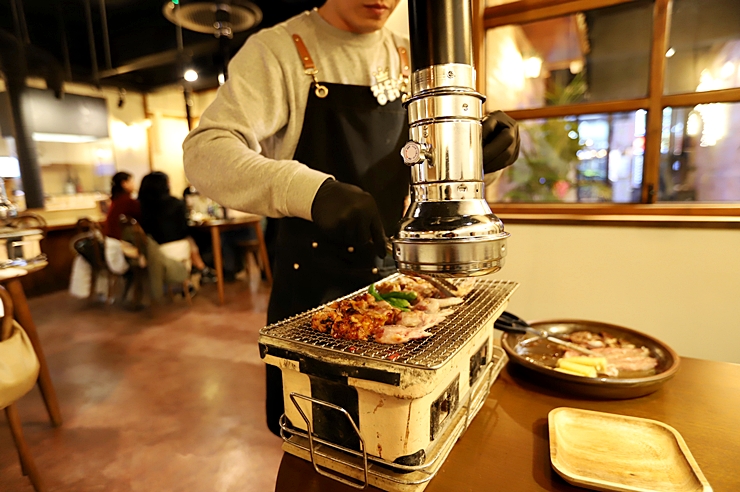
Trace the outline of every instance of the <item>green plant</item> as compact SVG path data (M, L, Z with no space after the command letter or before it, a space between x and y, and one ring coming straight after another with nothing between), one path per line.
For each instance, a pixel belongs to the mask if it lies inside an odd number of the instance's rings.
M526 122L521 124L523 138L520 158L507 174L511 189L504 195L508 200L517 201L552 202L563 201L571 187L576 184L576 167L578 162L576 154L583 146L579 142L578 124L575 119L561 118L554 118L541 121ZM581 100L586 91L585 70L578 74L566 85L555 83L546 96L547 103L559 105L572 103Z

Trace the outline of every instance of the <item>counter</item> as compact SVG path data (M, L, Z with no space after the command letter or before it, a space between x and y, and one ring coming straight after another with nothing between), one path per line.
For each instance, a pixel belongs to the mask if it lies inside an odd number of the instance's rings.
M515 366L509 364L502 372L483 407L428 487L425 492L457 491L462 492L496 491L511 492L560 491L583 491L560 478L550 465L547 414L554 408L566 406L653 419L669 424L681 433L704 475L715 491L740 491L740 472L737 465L740 451L740 365L687 358L683 358L677 375L656 392L638 399L615 401L599 401L571 398L536 385ZM285 453L278 474L275 492L346 492L357 490L316 474L311 464Z

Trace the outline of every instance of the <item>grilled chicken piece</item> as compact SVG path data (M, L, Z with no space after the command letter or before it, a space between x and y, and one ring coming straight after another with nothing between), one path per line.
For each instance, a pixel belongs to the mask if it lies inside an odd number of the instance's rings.
M464 302L462 298L450 298L440 299L437 289L424 280L411 277L400 277L391 282L384 282L375 286L380 293L395 291L414 292L418 295L411 302L413 308L409 311L404 311L383 300L379 301L369 293L361 294L351 298L335 302L313 314L311 324L313 329L339 339L368 341L373 340L380 343L403 343L410 340L432 336L426 330L436 325L453 312L444 308Z
M389 344L397 344L404 343L410 340L423 338L433 335L418 327L411 327L396 325L382 326L375 332L375 341L380 343Z

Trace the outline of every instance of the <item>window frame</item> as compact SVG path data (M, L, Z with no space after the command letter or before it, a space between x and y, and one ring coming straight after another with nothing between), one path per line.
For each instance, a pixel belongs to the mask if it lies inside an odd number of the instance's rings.
M663 109L672 106L691 106L710 103L740 103L740 88L663 95L666 63L665 54L668 47L673 0L654 0L652 38L651 43L648 94L643 98L566 105L506 111L512 118L519 120L633 111L640 109L647 110L644 169L640 203L630 204L615 203L595 204L501 203L492 203L496 213L507 219L535 223L539 220L553 220L569 223L581 220L591 223L605 220L609 223L614 222L614 217L604 219L605 216L623 216L626 222L638 224L690 224L714 227L740 227L740 221L733 219L740 216L740 201L721 204L694 202L657 202L657 191L659 182L660 148ZM485 74L485 36L487 30L507 25L528 23L621 4L633 3L638 0L522 0L491 7L485 7L485 0L473 0L475 61L479 74ZM485 94L485 76L479 76L478 91ZM708 220L698 220L703 216Z

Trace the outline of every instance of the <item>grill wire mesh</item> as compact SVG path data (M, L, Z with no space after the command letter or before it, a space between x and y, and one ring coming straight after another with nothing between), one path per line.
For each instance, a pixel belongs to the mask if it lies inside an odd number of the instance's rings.
M326 305L311 310L266 327L260 330L260 343L269 344L269 338L282 340L309 347L318 348L339 354L361 357L386 362L429 369L436 369L443 365L476 333L502 304L507 301L519 284L513 281L482 279L476 279L473 289L466 297L463 303L451 308L455 311L439 324L427 330L434 335L426 338L393 345L365 341L336 339L329 334L319 332L311 328L312 315L317 311L323 309ZM345 299L367 291L362 289L340 299ZM381 281L393 280L398 274Z

